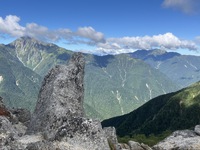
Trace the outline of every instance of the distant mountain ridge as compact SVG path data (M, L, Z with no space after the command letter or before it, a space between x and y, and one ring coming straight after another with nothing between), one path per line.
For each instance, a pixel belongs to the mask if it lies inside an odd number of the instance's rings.
M167 76L178 85L182 87L186 87L196 82L200 81L200 65L199 67L200 61L200 56L182 55L178 53L172 52L167 52L163 50L158 50L139 50L130 54L131 57L143 60L144 61L153 67L159 70Z
M18 39L7 45L7 47L10 47L13 51L13 53L24 65L25 66L31 69L36 72L42 76L45 76L51 67L55 65L56 64L63 63L67 60L69 59L73 52L65 49L61 48L54 44L42 42L33 38L27 37L22 37Z
M177 56L181 56L181 54L174 52L168 52L164 50L156 49L154 50L138 50L132 53L129 53L131 56L136 58L144 60L153 59L155 61L164 61L168 59L170 59Z
M86 60L85 77L85 102L86 114L102 119L109 118L113 116L121 115L127 113L140 106L152 98L159 95L177 90L178 88L172 81L159 71L151 67L147 64L140 60L132 58L127 54L100 56L84 54ZM9 49L10 53L21 61L22 64L38 74L43 77L44 77L51 68L58 64L65 64L71 56L73 52L59 47L53 44L45 43L29 37L22 37L7 45L5 47Z

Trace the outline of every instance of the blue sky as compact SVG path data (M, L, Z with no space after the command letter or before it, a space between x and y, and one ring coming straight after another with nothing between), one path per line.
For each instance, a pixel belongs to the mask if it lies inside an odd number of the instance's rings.
M54 43L71 50L80 51L88 51L92 53L103 54L116 54L128 52L131 52L138 49L148 49L159 48L171 51L175 51L187 54L195 54L199 55L198 51L200 51L200 32L199 28L200 24L200 0L0 0L0 43L8 43L21 36L31 36L38 39Z

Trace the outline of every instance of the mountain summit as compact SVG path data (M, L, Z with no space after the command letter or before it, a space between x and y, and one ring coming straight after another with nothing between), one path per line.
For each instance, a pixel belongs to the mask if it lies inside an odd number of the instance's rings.
M56 63L56 59L58 59L61 61L63 60L58 58L63 58L63 56L65 57L63 61L65 61L69 59L72 52L65 50L61 48L56 45L55 44L42 42L33 38L29 37L22 37L9 44L7 46L12 48L14 52L13 52L24 65L25 66L31 69L39 74L43 76L48 72L50 68L46 66L50 66L53 67L53 64Z

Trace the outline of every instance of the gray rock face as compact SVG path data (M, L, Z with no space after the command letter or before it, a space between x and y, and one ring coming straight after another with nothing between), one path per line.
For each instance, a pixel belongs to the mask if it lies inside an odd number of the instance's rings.
M103 128L105 135L111 148L111 149L120 150L118 141L116 133L116 131L115 127L107 127Z
M83 57L79 54L75 54L69 62L67 66L57 66L51 70L45 78L42 86L40 91L38 100L30 125L28 129L28 133L34 133L43 131L47 131L51 134L55 134L55 129L59 128L66 120L69 120L74 117L83 117L84 115L83 105L84 93L83 81L84 73L84 67L85 63ZM52 137L47 137L50 138Z
M129 141L128 144L130 146L130 150L136 150L134 149L140 150L144 150L138 142L133 141Z
M129 144L128 146L126 143L125 143L118 143L116 150L130 150Z
M23 124L19 123L18 124L14 124L8 120L5 116L0 116L0 149L3 150L9 150L13 148L13 149L17 149L14 147L13 147L12 143L25 133L26 128Z
M84 118L83 102L84 96L83 77L84 79L84 68L85 62L82 55L79 53L73 55L67 66L57 66L51 70L45 78L41 89L39 95L38 101L29 126L28 125L27 134L32 135L41 133L46 143L50 143L51 149L55 143L60 144L63 150L76 150L80 149L85 150L109 150L108 143L103 131L101 125L99 121L93 121L89 119ZM40 141L31 145L30 147L39 147L39 145L42 147L48 147L45 143ZM66 146L62 146L63 143Z
M200 136L197 135L194 131L190 130L185 130L181 131L176 131L171 134L173 135L171 135L162 141L160 142L151 149L156 150L172 150L177 149L175 150L191 149L191 150L195 149L200 149Z
M26 126L28 126L29 122L30 124L31 115L30 111L26 109L18 108L14 109L9 110L11 111L11 112L15 117L15 119L18 119L16 120L22 123Z
M118 143L116 132L115 128L113 127L106 127L102 129L104 130L107 140L108 138L109 143L112 147L115 150L152 150L149 146L142 143L141 144L137 142L133 141L129 141L128 144L122 143Z
M118 143L117 137L116 134L116 129L113 127L106 127L102 129L104 130L107 140L108 139L113 145L117 145Z
M194 130L196 134L198 134L200 137L200 125L196 125Z

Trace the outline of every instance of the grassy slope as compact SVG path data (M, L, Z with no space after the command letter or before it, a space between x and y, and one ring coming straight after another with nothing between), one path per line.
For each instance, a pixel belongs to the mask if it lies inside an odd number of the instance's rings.
M134 59L125 54L122 55L98 57L100 56L91 56L91 57L86 66L85 85L85 99L86 103L92 107L106 118L120 114L127 113L140 106L150 99L150 92L147 85L151 88L151 96L154 97L165 91L168 92L175 89L175 87L172 82L156 70L151 68L150 66L139 60ZM161 86L165 84L165 87Z
M4 99L6 104L11 107L23 107L31 109L33 109L35 105L37 98L37 94L39 91L40 84L42 78L37 74L30 69L23 66L23 64L15 57L9 53L10 49L2 45L0 47L0 74L3 78L3 80L0 84L0 94Z
M115 126L117 130L117 134L120 136L132 135L137 134L144 134L148 135L153 134L159 134L167 130L171 130L172 131L182 129L186 129L191 128L196 125L200 123L200 107L199 103L200 99L200 81L198 83L174 93L163 95L155 98L151 100L136 110L130 113L123 116L112 118L108 120L103 121L102 124L104 126Z

